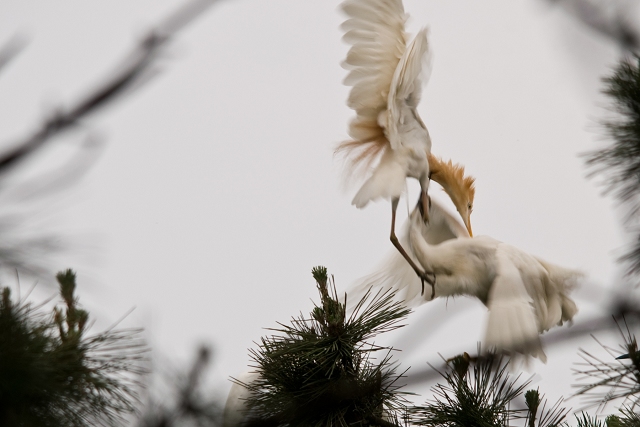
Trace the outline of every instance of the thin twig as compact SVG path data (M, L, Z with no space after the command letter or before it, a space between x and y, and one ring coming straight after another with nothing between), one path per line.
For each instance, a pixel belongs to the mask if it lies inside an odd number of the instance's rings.
M122 65L108 78L100 84L91 92L68 109L60 108L37 130L16 145L16 147L0 155L0 173L4 172L11 167L27 157L51 138L72 127L85 117L118 98L144 80L152 72L152 68L161 51L173 37L218 0L194 0L187 3L166 18L155 28L151 29L134 48Z

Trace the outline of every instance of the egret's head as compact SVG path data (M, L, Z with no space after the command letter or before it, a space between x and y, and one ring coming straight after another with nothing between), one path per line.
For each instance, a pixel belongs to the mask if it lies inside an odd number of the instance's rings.
M442 186L451 199L460 215L468 231L470 236L472 236L472 230L470 218L473 209L473 205L475 194L475 178L469 176L465 176L463 166L457 164L453 164L450 160L446 162L430 154L428 156L430 171L430 178Z

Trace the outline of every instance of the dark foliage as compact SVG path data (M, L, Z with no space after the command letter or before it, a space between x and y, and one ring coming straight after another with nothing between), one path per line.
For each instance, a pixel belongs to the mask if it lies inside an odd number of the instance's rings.
M530 389L525 394L525 401L527 408L526 420L525 425L528 427L554 427L564 425L564 421L570 410L561 406L564 401L563 399L558 400L555 404L551 406L547 409L547 403L543 395L541 396L538 390Z
M607 135L613 142L609 147L587 154L587 165L593 169L591 175L603 176L603 182L607 191L614 193L615 197L628 208L627 224L635 233L636 239L631 249L622 259L629 263L629 273L640 273L640 223L637 218L640 210L640 57L635 56L622 60L614 70L613 74L603 79L606 86L603 92L612 99L612 108L617 116L603 122Z
M367 342L376 335L399 327L397 323L408 315L409 310L392 301L392 293L378 293L369 301L370 293L357 303L351 316L346 315L346 295L343 303L339 301L334 284L330 285L326 267L316 267L313 272L321 298L321 304L313 309L310 318L294 318L291 325L274 330L280 334L263 338L258 350L251 351L260 377L250 384L242 384L252 392L247 403L250 411L248 425L255 426L370 426L387 426L397 424L404 411L404 400L396 382L402 377L396 371L396 365L391 362L390 350ZM372 354L384 350L384 355L378 363L374 363Z
M140 330L113 330L87 337L86 332L89 313L79 308L75 294L75 275L70 269L57 275L64 307L55 307L52 315L45 314L41 307L12 301L10 288L3 288L0 304L0 426L78 426L115 425L122 421L123 416L133 411L137 393L137 380L143 372L140 363L144 357L146 347L139 337Z
M203 389L202 381L204 377L211 358L211 350L204 346L199 349L196 359L187 373L181 375L176 379L172 379L170 391L163 391L163 395L171 394L172 398L168 403L154 395L147 404L144 412L137 423L138 427L175 427L182 426L205 427L215 427L221 425L221 409L217 399L207 396Z
M425 406L411 408L412 421L417 425L427 426L494 427L503 427L508 425L510 419L519 414L523 410L510 409L510 402L522 393L528 384L528 380L517 386L520 377L512 379L507 371L508 363L504 362L502 358L488 357L474 361L465 353L450 360L446 370L440 373L447 384L438 384L432 388L434 396L432 402L427 402ZM472 364L473 368L469 369Z
M606 418L607 427L640 427L640 414L634 413L631 409L627 407L620 408L620 415L611 415Z
M625 330L619 328L624 343L621 347L622 351L617 351L601 344L602 348L606 350L611 360L604 360L582 349L579 354L584 361L576 364L581 368L574 369L579 381L592 381L585 385L577 385L578 389L575 395L583 395L586 399L587 407L596 406L603 408L608 402L620 399L629 406L630 410L635 409L640 403L640 354L635 336L631 333L625 321Z

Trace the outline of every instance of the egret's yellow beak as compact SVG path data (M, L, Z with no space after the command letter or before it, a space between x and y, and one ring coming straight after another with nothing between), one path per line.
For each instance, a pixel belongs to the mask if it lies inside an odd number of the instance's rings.
M465 225L468 231L470 237L473 237L472 228L470 222L470 218L467 218L466 222L465 220Z

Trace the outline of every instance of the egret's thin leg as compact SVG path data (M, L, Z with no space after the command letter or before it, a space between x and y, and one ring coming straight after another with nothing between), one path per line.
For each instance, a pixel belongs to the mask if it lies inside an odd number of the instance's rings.
M396 212L399 199L395 197L392 201L392 218L390 238L391 242L406 260L414 270L421 280L422 284L422 290L421 295L425 294L424 293L424 283L425 281L432 286L432 294L431 298L433 299L435 295L435 276L432 272L433 279L425 272L419 269L411 258L406 252L400 243L395 233L395 228Z

